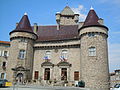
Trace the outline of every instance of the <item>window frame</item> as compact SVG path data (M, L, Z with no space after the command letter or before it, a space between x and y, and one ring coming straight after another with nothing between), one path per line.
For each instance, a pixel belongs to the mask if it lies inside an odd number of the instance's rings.
M19 53L18 58L22 60L25 59L26 53L26 51L22 49L18 51L20 52Z
M74 81L79 81L79 71L74 71Z
M88 56L96 56L96 47L92 46L88 48Z
M39 71L34 71L34 79L37 79L38 81L39 77Z

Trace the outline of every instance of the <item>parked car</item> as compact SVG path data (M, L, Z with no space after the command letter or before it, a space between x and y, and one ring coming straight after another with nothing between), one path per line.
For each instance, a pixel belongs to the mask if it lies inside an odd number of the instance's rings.
M8 80L4 79L0 79L0 87L5 87L6 82L8 82Z
M112 90L120 90L120 84L116 84Z

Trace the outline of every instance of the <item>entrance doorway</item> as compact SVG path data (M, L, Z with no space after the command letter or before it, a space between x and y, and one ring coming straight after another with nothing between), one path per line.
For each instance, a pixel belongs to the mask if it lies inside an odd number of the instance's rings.
M50 80L50 68L45 68L44 76L44 80Z
M61 71L61 80L67 80L67 68L62 68Z
M24 82L23 81L23 74L22 73L18 73L17 76L17 81L20 83Z

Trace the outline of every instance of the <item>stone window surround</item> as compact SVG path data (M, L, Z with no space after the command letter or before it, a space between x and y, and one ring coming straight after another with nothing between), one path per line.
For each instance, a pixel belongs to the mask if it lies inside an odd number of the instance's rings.
M96 56L96 47L92 46L88 48L88 55L91 56Z
M9 56L9 51L5 50L0 50L0 56L7 57Z
M19 52L18 59L22 59L21 60L25 59L25 57L26 51L22 49L20 49Z

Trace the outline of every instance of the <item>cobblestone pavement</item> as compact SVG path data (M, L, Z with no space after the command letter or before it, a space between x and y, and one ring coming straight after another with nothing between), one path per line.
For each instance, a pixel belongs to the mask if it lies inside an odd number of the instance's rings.
M48 86L35 86L31 85L33 86L18 86L6 88L0 88L0 90L90 90L88 89L76 87L62 87L56 86L58 87L54 87L50 86L52 87Z

